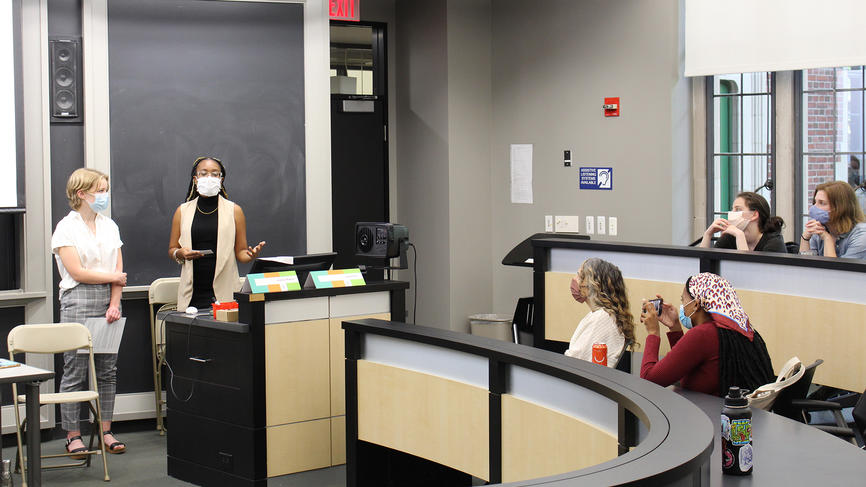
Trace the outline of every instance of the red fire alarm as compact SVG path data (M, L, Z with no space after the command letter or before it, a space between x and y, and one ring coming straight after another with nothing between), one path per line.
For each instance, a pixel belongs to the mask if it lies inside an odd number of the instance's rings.
M603 107L605 117L618 117L620 114L620 97L605 97Z

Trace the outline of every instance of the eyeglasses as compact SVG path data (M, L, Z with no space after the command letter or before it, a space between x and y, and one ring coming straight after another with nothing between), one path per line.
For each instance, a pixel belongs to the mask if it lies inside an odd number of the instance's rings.
M209 176L214 177L218 177L216 178L222 177L222 172L217 170L213 171L208 171L202 170L196 172L196 176L201 178L202 177L207 177Z

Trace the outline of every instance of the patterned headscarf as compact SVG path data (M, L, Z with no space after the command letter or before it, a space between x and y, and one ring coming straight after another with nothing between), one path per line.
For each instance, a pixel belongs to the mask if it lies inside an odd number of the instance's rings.
M712 315L714 322L718 325L739 332L752 341L753 331L748 318L735 291L729 282L717 274L704 272L691 277L688 282L688 293L695 298L699 306Z

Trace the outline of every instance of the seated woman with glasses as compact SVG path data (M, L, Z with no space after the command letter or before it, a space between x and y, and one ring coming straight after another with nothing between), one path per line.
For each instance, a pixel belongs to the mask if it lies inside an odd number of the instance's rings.
M240 206L228 200L224 183L226 174L225 168L220 160L212 157L199 157L194 162L185 202L178 207L173 217L168 254L182 266L178 294L178 309L183 310L190 306L207 309L214 301L233 301L233 292L240 290L237 262L247 263L255 259L265 242L252 247L247 244L245 216Z
M592 346L598 342L607 345L607 364L610 368L616 366L622 354L624 346L627 342L634 343L634 320L629 308L629 304L621 272L615 265L598 258L588 258L583 263L571 283L571 294L576 301L587 304L591 311L580 321L570 341L570 345L565 355L592 362Z
M700 273L689 278L682 293L678 314L668 302L663 302L661 315L657 315L654 304L643 301L641 319L648 333L639 377L666 387L679 381L682 388L724 397L731 385L751 390L774 380L775 376L765 343L760 335L753 327L730 283L720 276L710 273ZM660 360L658 355L661 338L659 322L669 329L667 335L672 349ZM686 334L682 328L690 329Z
M817 185L809 212L810 220L806 223L800 242L800 253L818 255L828 257L837 257L866 259L866 219L860 206L854 191L848 183L843 181L832 181Z

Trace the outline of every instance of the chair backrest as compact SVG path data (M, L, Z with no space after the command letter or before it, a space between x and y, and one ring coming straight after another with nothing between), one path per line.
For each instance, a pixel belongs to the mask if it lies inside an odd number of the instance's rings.
M805 370L801 378L795 383L787 387L780 392L771 410L780 415L799 421L803 421L802 416L799 410L790 406L793 400L806 398L810 388L816 368L824 362L821 358L811 364L806 366Z
M154 333L154 339L157 344L161 345L165 345L165 320L157 317L153 319L155 319ZM166 303L159 308L154 316L157 316L159 312L166 311L175 311L177 306L176 303Z
M866 436L866 391L864 391L855 405L852 414L857 429L861 436L858 441L862 445Z
M618 360L617 364L615 365L615 369L627 373L631 373L631 351L634 340L626 340L623 346L622 351Z
M519 331L530 332L532 331L534 308L534 297L524 297L518 299L512 323L513 335L514 343L519 343Z
M168 278L159 278L155 280L150 284L148 294L148 301L150 305L157 304L172 303L176 303L177 299L179 283L179 277L170 277Z
M26 352L33 353L57 353L79 349L91 349L91 336L89 331L84 325L77 323L59 323L55 324L30 324L17 326L10 331L7 339L8 349L10 354Z

